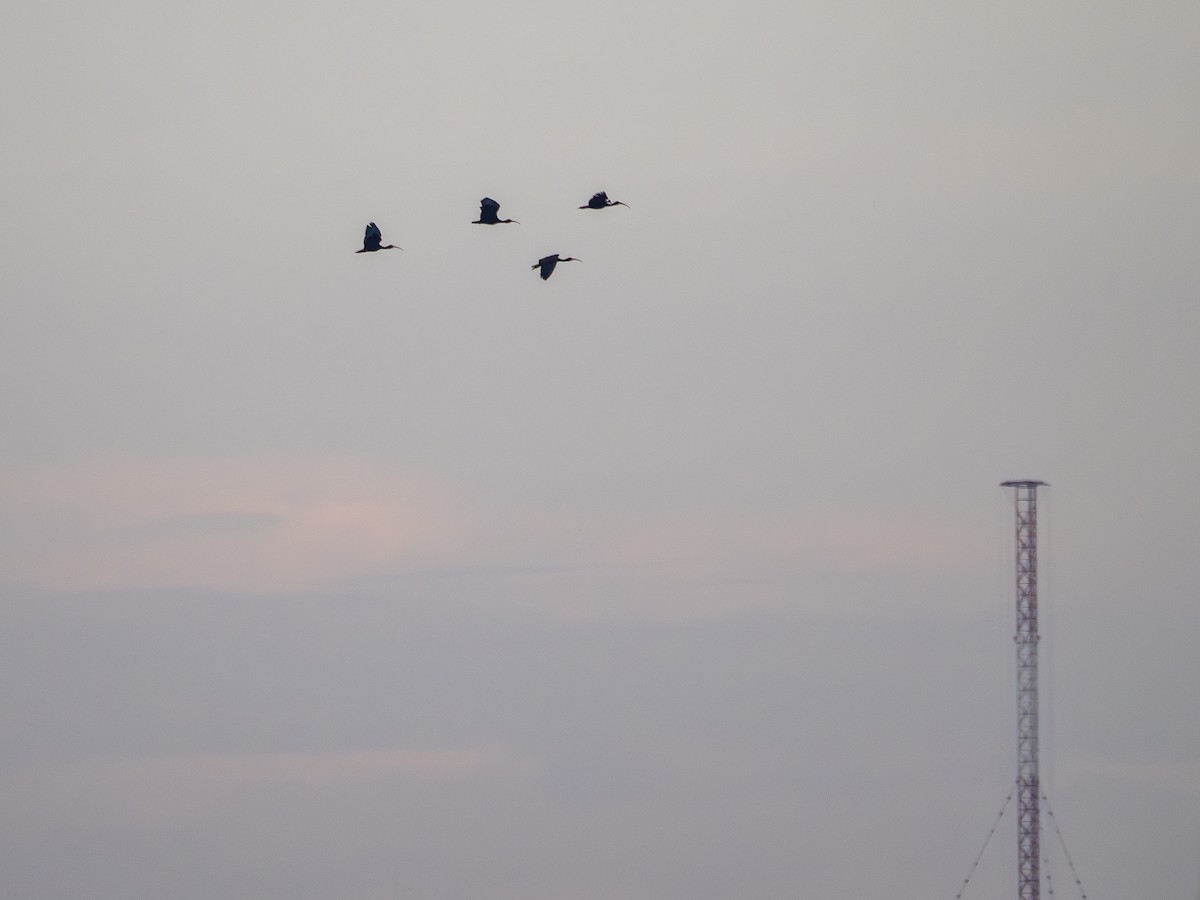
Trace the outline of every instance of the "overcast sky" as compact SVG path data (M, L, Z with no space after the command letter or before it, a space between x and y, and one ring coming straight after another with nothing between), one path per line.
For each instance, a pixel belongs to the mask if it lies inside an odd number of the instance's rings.
M24 900L384 900L773 900L784 897L954 898L1015 776L1011 498L1000 480L1042 478L1043 774L1057 823L1091 900L1200 897L1199 415L1200 7L1193 2L666 2L202 3L64 0L6 10L0 32L3 168L0 172L0 585L0 894ZM1010 806L963 900L995 900L1015 892L1015 818ZM1055 836L1047 833L1055 897L1079 897ZM368 220L404 251L356 255ZM473 226L484 195L521 225ZM543 283L529 266L553 252L579 257ZM629 208L577 210L599 189Z

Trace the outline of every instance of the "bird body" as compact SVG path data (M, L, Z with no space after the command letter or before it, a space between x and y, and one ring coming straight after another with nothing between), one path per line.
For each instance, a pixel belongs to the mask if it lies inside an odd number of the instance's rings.
M492 199L485 197L480 202L480 218L472 222L472 224L486 224L490 225L497 224L506 223L521 224L512 219L499 219L498 215L500 204Z
M576 261L582 261L572 257L562 258L557 253L542 258L530 268L533 269L540 269L540 276L542 280L547 280L551 275L559 262Z
M355 253L373 252L381 250L396 249L404 249L394 245L381 246L382 238L381 231L375 223L371 222L366 227L364 235L363 248Z
M628 205L620 201L610 201L607 196L606 192L602 191L594 194L584 206L577 207L580 209L602 209L618 205L629 207Z

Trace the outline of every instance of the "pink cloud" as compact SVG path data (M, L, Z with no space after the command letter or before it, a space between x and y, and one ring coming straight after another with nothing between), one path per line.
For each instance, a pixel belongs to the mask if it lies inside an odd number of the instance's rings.
M0 562L0 578L62 589L205 587L246 591L270 591L302 588L320 580L398 564L441 561L459 529L460 514L444 491L430 479L411 472L349 458L262 458L246 459L114 460L26 467L2 488L3 530L11 533L16 549Z

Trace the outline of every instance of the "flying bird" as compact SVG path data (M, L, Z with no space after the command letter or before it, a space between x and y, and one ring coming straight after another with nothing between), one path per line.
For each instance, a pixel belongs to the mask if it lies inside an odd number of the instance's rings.
M381 246L382 237L381 232L377 225L372 222L366 226L363 243L363 249L354 252L361 253L392 249L404 249L394 245Z
M490 225L504 223L521 224L515 220L498 218L500 204L490 198L485 197L480 202L480 218L471 224L486 224Z
M594 194L584 206L577 207L580 209L602 209L618 205L629 207L628 205L620 201L610 201L607 196L606 192L602 191Z
M547 280L551 275L559 262L576 261L582 261L572 257L562 258L557 253L542 258L535 264L530 269L540 269L540 276L542 280Z

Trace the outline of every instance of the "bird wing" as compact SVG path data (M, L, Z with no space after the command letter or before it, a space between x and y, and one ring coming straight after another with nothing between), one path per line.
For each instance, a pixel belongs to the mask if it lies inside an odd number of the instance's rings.
M369 223L366 227L364 235L364 248L367 249L373 248L378 249L382 240L381 232L375 223Z
M498 220L499 203L489 198L485 197L480 202L480 214L479 223L488 224L496 224Z
M607 193L605 191L601 191L596 193L592 196L591 201L596 202L603 204L607 203L608 199Z
M540 277L544 280L548 279L552 273L558 261L558 255L556 254L539 259L538 264L540 271Z

